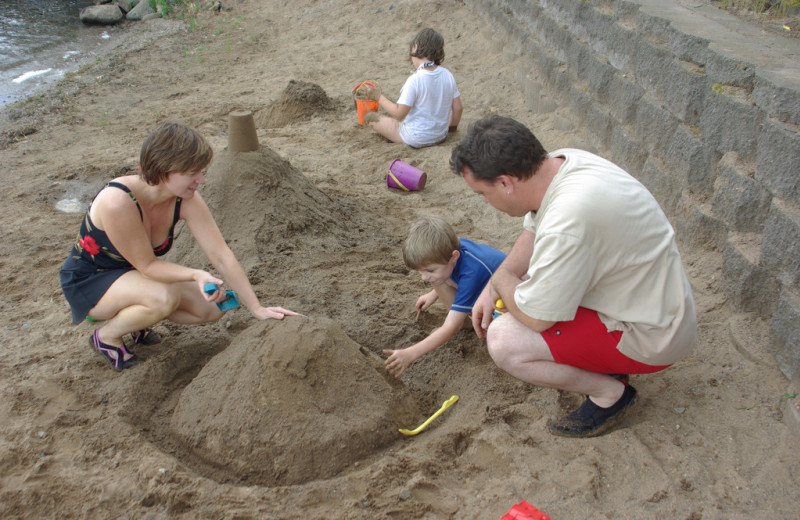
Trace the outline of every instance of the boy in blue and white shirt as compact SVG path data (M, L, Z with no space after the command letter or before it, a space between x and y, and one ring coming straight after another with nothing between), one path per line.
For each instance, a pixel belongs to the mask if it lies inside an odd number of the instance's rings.
M457 237L451 226L444 220L434 217L424 217L411 226L403 248L403 257L407 266L418 271L424 281L433 284L433 290L419 297L415 305L418 312L425 311L438 300L448 307L449 311L442 326L431 333L427 338L405 349L395 350L387 349L382 352L390 357L384 362L387 369L397 378L417 359L448 341L463 328L471 328L470 313L475 302L496 269L505 259L505 254L487 245L477 243L467 239Z

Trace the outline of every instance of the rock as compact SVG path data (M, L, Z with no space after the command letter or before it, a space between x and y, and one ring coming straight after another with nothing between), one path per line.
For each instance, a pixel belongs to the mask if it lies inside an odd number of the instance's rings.
M125 19L135 21L142 20L146 16L155 13L155 10L151 8L148 0L140 0L133 9L131 9L127 14Z
M79 16L82 23L89 25L113 25L118 23L125 18L120 8L114 4L107 4L105 5L96 5L88 6L82 9Z

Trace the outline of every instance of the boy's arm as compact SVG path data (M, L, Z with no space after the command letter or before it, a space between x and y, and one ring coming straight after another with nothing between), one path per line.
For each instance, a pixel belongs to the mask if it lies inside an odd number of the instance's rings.
M412 346L405 349L397 350L384 349L383 353L390 356L384 363L386 367L395 377L399 377L411 363L445 343L453 337L462 327L467 314L459 311L450 310L442 326L433 331L428 337Z

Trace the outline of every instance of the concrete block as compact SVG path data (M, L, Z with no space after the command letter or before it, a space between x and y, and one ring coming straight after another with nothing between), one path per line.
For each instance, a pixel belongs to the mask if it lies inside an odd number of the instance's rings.
M681 243L691 247L698 247L708 250L723 251L727 237L727 230L725 224L720 220L712 216L708 205L699 203L684 194L678 204L678 210L675 222L676 233Z
M584 43L574 39L570 48L568 66L576 75L579 79L586 83L590 93L599 103L604 103L608 100L609 84L616 73L616 69L605 62L595 54L594 50Z
M596 147L603 150L609 150L612 132L614 123L611 117L598 105L593 105L588 108L585 126L588 140Z
M671 26L671 22L665 17L654 16L647 12L640 10L635 13L635 26L642 34L647 35L648 39L667 50L666 47L671 37L673 30Z
M557 0L548 3L548 12L550 12L552 17L559 22L567 24L575 23L574 22L577 16L578 11L581 7L581 3L572 1Z
M504 4L513 14L517 20L525 20L529 23L547 15L543 7L537 3L523 0L507 0Z
M678 61L675 57L659 47L652 45L641 45L637 50L634 67L636 78L644 89L658 99L682 122L691 124L697 122L703 110L706 94L706 80L703 73L696 70L689 70L684 62Z
M784 288L779 298L776 309L770 322L770 349L780 369L789 380L797 380L800 375L800 295Z
M800 82L800 77L794 77L778 76L762 71L756 79L753 91L753 98L757 106L766 112L768 117L774 118L782 122L800 126L800 90L797 86Z
M670 221L674 222L678 209L678 202L680 201L682 192L685 187L685 180L682 176L671 173L661 161L651 156L650 156L645 163L638 178L653 195L659 203Z
M598 36L598 40L593 44L599 53L606 57L609 64L622 73L633 72L633 64L638 37L638 33L616 23L607 27L602 34Z
M536 34L536 38L541 46L547 50L556 59L564 63L567 63L567 51L569 47L569 43L572 36L564 26L558 23L552 23L541 26Z
M752 312L764 317L769 317L774 312L781 289L780 283L771 273L760 264L759 248L760 236L756 235L729 235L723 251L723 275L722 279L723 289L734 309L743 312Z
M550 90L552 97L564 105L568 102L570 89L575 80L570 70L564 65L562 65L553 70L549 78L547 85Z
M670 164L672 171L686 177L688 189L693 193L712 194L716 172L713 157L705 147L698 130L681 124L676 129L669 142L666 155L664 161Z
M609 147L611 157L613 161L633 176L638 177L647 157L646 151L643 145L636 139L623 127L618 125L612 129L611 140Z
M718 172L712 204L712 211L715 216L723 220L730 230L741 232L761 232L770 208L771 194L758 182L752 178L751 172L735 152L727 152L718 164Z
M755 174L755 179L761 182L776 196L780 198L797 201L800 197L800 142L800 131L791 126L768 118L763 123L757 142L757 166Z
M640 6L633 2L621 1L613 1L614 17L619 21L635 19L639 12Z
M585 126L586 124L589 110L594 105L594 101L586 91L578 85L574 85L570 90L569 109L572 116L578 126Z
M756 144L763 120L763 113L748 99L739 98L739 93L731 87L720 86L722 93L718 93L711 89L700 118L699 126L705 143L722 155L730 151L735 151L745 160L752 161L756 159Z
M518 33L519 29L514 22L514 19L501 13L496 14L494 26L498 28L493 34L492 45L498 53L502 53L507 49L509 40L508 35Z
M780 199L773 198L769 212L764 227L761 254L765 266L772 270L783 284L795 291L800 291L800 208L796 205Z
M716 84L729 85L752 91L754 86L755 78L755 67L751 64L741 61L734 60L714 52L709 52L705 64L705 68L709 84Z
M616 75L611 80L609 85L608 108L613 117L623 124L632 124L635 118L636 108L638 100L644 95L645 91L640 87L623 75Z
M647 95L639 99L636 105L635 118L635 127L637 131L639 140L643 143L648 152L663 156L667 149L670 139L678 125L678 121L671 112L663 108Z
M674 57L664 50L653 45L652 43L640 38L640 42L635 51L633 66L635 78L638 84L647 92L652 95L658 96L662 80L659 76L663 76L668 69L669 65L674 61Z
M678 31L670 24L668 32L664 35L668 40L667 47L672 54L676 56L679 60L695 64L704 68L709 55L709 39L703 38Z
M769 347L769 318L758 316L754 313L740 313L732 316L728 319L730 341L732 345L741 356L750 362L774 369L778 367Z

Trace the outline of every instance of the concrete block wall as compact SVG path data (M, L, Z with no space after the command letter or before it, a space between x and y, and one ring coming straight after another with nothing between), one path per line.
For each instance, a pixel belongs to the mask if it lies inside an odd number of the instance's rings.
M612 160L640 179L654 194L670 218L683 248L699 247L718 251L723 259L723 276L726 295L736 311L757 313L770 321L770 348L787 378L800 379L800 131L800 63L787 67L785 59L773 50L761 51L754 39L705 20L680 19L687 13L678 3L658 0L467 0L467 4L487 19L519 58L516 79L524 85L529 105L534 111L568 110L574 122L577 143ZM736 54L741 47L753 56ZM693 23L704 24L694 30Z

